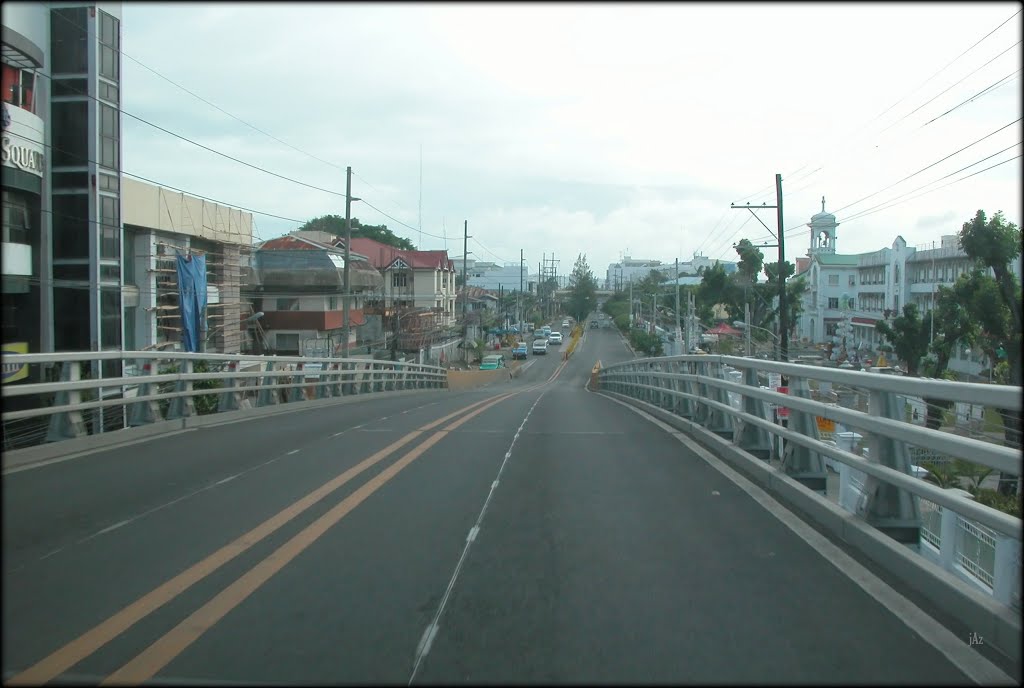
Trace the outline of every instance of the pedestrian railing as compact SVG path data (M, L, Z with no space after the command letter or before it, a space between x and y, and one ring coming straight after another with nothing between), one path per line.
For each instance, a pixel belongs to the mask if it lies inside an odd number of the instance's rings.
M165 352L110 351L3 355L4 366L27 365L29 382L2 386L4 447L9 450L187 417L309 400L395 391L447 388L447 371L437 366L382 360Z
M758 459L779 464L779 470L825 500L829 462L843 475L839 504L860 519L984 591L1006 606L1020 609L1021 518L977 502L964 490L942 488L915 475L911 465L932 457L958 458L999 471L1003 478L1021 475L1021 446L1004 446L988 438L964 436L908 422L902 400L912 395L940 402L967 402L1021 412L1021 387L922 379L730 356L693 355L639 359L601 367L595 374L597 389L636 400L688 421ZM808 383L813 380L818 390L839 389L838 404L814 400ZM773 391L768 380L779 374L789 394ZM817 429L823 419L834 422L835 431L825 436ZM864 440L865 454L852 450L851 435ZM784 419L775 418L772 409L783 409Z

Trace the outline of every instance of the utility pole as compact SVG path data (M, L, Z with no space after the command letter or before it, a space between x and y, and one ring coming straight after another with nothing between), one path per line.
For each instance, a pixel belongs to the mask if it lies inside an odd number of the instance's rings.
M782 193L782 175L777 173L775 177L776 184L777 202L775 206L768 206L764 203L760 206L752 206L748 203L744 205L731 204L730 207L734 209L748 209L752 214L778 242L777 244L762 244L755 247L760 248L778 248L778 277L779 296L780 360L788 362L788 318L786 304L786 295L784 271L785 257ZM755 209L773 209L777 209L777 229L774 233L754 212Z
M464 327L466 324L466 319L468 303L467 265L468 261L468 220L464 220L464 244L463 267L463 283L462 287L463 293L463 315Z
M520 288L517 297L517 314L519 333L522 337L524 326L522 308L523 278L523 249L521 249L521 254L519 267L520 275Z
M746 330L745 334L746 346L746 356L751 356L751 337L750 314L750 306L748 301L745 305L745 314L744 321L746 326L744 329Z
M463 278L462 293L463 299L462 310L463 332L463 357L468 363L469 359L469 350L466 346L468 337L468 324L467 319L468 297L467 271L468 257L468 220L464 220L464 243L463 266Z
M785 254L782 185L781 173L776 173L777 211L778 242L779 254L779 279L780 285L779 300L780 316L779 314L781 361L788 361L789 326L786 299L786 284L784 272Z
M349 312L350 306L350 254L351 232L351 187L352 169L350 165L346 169L346 226L343 281L343 335L342 358L348 358L349 354L350 328Z
M676 340L682 344L682 333L680 323L679 292L679 285L678 281L679 277L678 262L678 257L675 260L675 298Z
M629 285L629 293L630 315L630 327L632 328L633 323L635 319L635 314L633 301L632 282L632 277L631 275Z

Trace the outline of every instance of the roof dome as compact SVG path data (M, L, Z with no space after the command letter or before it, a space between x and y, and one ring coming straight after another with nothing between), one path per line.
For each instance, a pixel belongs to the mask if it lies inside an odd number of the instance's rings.
M822 200L822 212L813 215L811 219L812 223L818 221L831 222L835 222L835 215L831 213L825 212L825 199L823 195Z

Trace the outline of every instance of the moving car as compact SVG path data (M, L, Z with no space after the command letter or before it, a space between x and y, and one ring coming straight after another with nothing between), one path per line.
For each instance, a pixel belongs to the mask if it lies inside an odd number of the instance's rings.
M479 367L479 370L495 370L501 368L506 368L505 364L504 355L500 354L494 354L490 355L484 356Z
M547 339L550 344L561 344L563 340L561 333L557 332L552 332Z
M548 339L537 339L533 341L532 350L534 355L541 355L547 353L548 343Z
M550 335L552 331L552 329L550 325L546 325L541 328L541 332L542 331L544 336L546 337Z
M596 320L591 320L590 323L590 327L593 328L598 328L600 323Z
M563 320L562 325L561 324L562 329L566 329L570 328L570 324L568 320Z
M526 359L528 355L528 348L525 342L520 341L516 343L516 346L512 350L512 356L513 360L522 359Z

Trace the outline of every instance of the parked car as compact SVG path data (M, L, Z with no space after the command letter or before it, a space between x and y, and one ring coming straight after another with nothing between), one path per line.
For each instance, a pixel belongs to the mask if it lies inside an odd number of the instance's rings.
M561 333L557 332L552 332L547 339L550 344L561 344L563 340Z
M525 342L520 341L516 343L516 346L512 350L512 356L513 360L522 359L526 359L528 355L528 348Z
M547 353L548 343L548 339L535 339L532 346L532 350L534 355L542 355Z
M479 370L493 370L506 367L505 362L504 355L500 354L493 354L491 355L484 356L479 367Z

